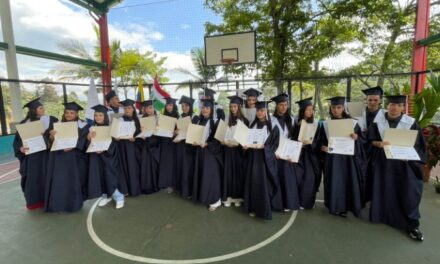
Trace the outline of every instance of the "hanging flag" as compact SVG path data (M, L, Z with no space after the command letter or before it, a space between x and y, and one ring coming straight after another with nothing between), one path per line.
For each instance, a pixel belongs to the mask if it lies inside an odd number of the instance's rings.
M140 79L138 85L138 90L136 100L136 107L139 111L141 107L141 101L142 103L145 99L143 87L143 83L142 79Z
M90 83L88 93L88 99L86 107L86 111L85 116L88 124L93 124L94 116L94 110L90 108L99 104L100 104L99 98L98 97L98 93L93 79L90 79Z
M170 95L160 87L157 74L156 75L154 79L153 86L150 97L151 99L155 100L154 102L154 106L156 110L161 111L164 107L166 103L166 99L164 98L170 97Z

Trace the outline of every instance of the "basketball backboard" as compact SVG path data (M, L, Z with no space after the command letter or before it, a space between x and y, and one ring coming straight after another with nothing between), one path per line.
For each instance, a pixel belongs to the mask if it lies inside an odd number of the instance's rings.
M205 62L207 66L214 66L236 64L256 63L256 31L251 31L249 32L244 32L210 36L205 36Z

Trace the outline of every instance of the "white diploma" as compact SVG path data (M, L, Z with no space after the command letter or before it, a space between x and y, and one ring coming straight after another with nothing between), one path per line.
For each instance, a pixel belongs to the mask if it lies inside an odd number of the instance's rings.
M141 132L137 137L137 138L144 137L150 137L154 134L156 127L156 118L153 116L149 117L143 117L139 119L141 127Z
M206 138L207 140L206 134L207 126L203 126L194 124L189 124L186 140L185 142L188 144L202 145L202 144L206 143Z
M332 154L349 155L354 155L355 142L353 141L355 140L350 137L330 137L329 140L328 149L328 153Z
M295 162L297 163L299 159L301 152L303 143L301 142L290 140L283 137L280 137L279 145L276 151L276 155L278 155L281 159L290 161Z
M353 124L353 119L341 119L337 120L327 120L329 134L328 153L333 154L350 155L354 155L355 142L351 135L354 131Z
M265 141L267 138L267 132L265 128L261 129L255 129L257 128L250 129L242 122L238 119L235 132L233 136L233 139L241 145L244 146L251 148L260 148L264 146Z
M317 126L315 123L308 123L304 120L301 120L300 130L298 138L299 141L303 142L304 145L307 145L312 144L315 134L316 134Z
M180 118L177 121L177 125L178 133L175 139L173 140L176 142L186 139L187 135L188 128L191 123L191 117L187 116L188 117Z
M173 137L177 119L175 118L163 115L160 115L158 119L158 124L156 128L155 135L161 137L166 137L171 138Z
M418 130L395 129L391 128L385 130L384 136L384 140L391 144L384 146L385 156L386 154L387 159L412 160L421 160L417 152L414 147L418 133Z
M65 149L71 148L75 148L77 144L78 138L78 124L75 120L74 122L62 122L54 123L54 129L56 133L54 137L54 141L52 145L51 151L55 151Z
M35 121L16 125L16 128L21 138L23 143L23 147L28 148L25 154L27 155L41 151L46 150L47 148L46 144L42 135L44 131L43 123L39 120Z
M111 136L115 138L124 139L128 139L133 138L133 134L135 133L136 129L134 121L125 121L122 119L113 119L113 121L111 125Z
M215 134L214 137L216 139L222 143L225 143L226 134L229 127L228 126L223 120L220 120Z
M348 102L347 105L347 109L349 114L354 118L358 118L363 116L363 112L365 109L365 104L362 102Z
M112 139L110 133L111 130L109 126L96 126L91 128L91 131L93 131L96 133L94 138L92 138L89 146L86 152L90 153L91 152L96 152L107 151L110 146Z
M237 127L235 124L235 126L229 127L228 128L225 135L225 143L232 146L237 146L240 144L233 138Z

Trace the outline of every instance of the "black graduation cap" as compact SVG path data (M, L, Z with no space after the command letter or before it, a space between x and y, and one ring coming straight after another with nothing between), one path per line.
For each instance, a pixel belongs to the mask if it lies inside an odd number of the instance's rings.
M406 103L407 97L406 95L395 95L391 96L386 96L386 99L387 97L389 103Z
M325 99L330 101L331 105L344 105L346 100L346 97L338 96L336 97Z
M215 91L209 88L205 88L204 91L204 95L206 96L210 96L208 97L214 98L214 96L216 93Z
M63 103L64 107L65 105L65 110L70 110L78 112L79 111L84 110L80 105L75 102L66 102L68 103Z
M178 100L170 97L168 97L164 99L166 99L166 104L176 104L174 103Z
M290 99L289 98L288 94L284 93L282 93L270 99L272 101L273 101L277 104L282 102L286 102Z
M126 99L126 100L120 102L121 105L124 106L133 106L135 103L136 102L130 99Z
M259 101L255 103L255 105L256 109L260 109L267 108L267 105L272 102L271 100L269 101Z
M383 89L379 86L375 86L377 87L374 87L362 90L363 93L368 96L369 95L378 95L382 96L383 94Z
M111 91L105 95L105 98L108 103L113 97L117 96L114 90Z
M242 93L249 97L250 96L258 97L258 96L262 94L261 92L253 88L250 88L246 90Z
M310 98L306 98L302 100L296 101L295 103L299 105L300 108L304 108L310 105L312 105L312 101L313 97L308 97Z
M94 106L91 109L95 110L95 112L98 112L106 114L108 112L108 108L106 106L99 104Z
M243 103L243 99L240 97L235 95L234 96L230 96L226 97L230 100L230 104L237 104L242 105Z
M206 107L210 107L213 108L214 106L214 101L211 99L201 99L202 105Z
M140 103L142 107L146 107L152 105L153 105L154 101L155 100L146 100L142 102L140 102Z
M29 109L35 109L39 107L39 106L43 106L42 105L40 101L39 102L40 98L39 96L38 98L36 98L30 101L23 106L23 108L27 107Z
M183 95L180 99L179 102L179 104L185 103L189 105L192 105L193 104L195 100L189 97Z

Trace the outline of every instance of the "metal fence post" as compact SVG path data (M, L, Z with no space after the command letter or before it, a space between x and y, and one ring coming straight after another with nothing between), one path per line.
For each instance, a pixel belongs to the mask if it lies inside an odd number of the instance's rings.
M239 91L239 81L236 81L236 94L238 97Z
M6 116L4 104L4 100L3 95L1 81L0 84L0 119L1 125L2 135L7 135L7 131Z
M347 81L346 94L346 98L347 102L350 102L351 100L351 85L352 77L347 77Z
M288 81L288 88L289 104L289 114L292 114L291 106L292 102L292 82L290 78Z
M62 85L63 89L63 97L64 103L67 103L67 99L68 101L67 97L67 93L66 84L64 84ZM104 87L103 89L105 89Z
M190 98L193 99L193 85L191 81L189 84Z

